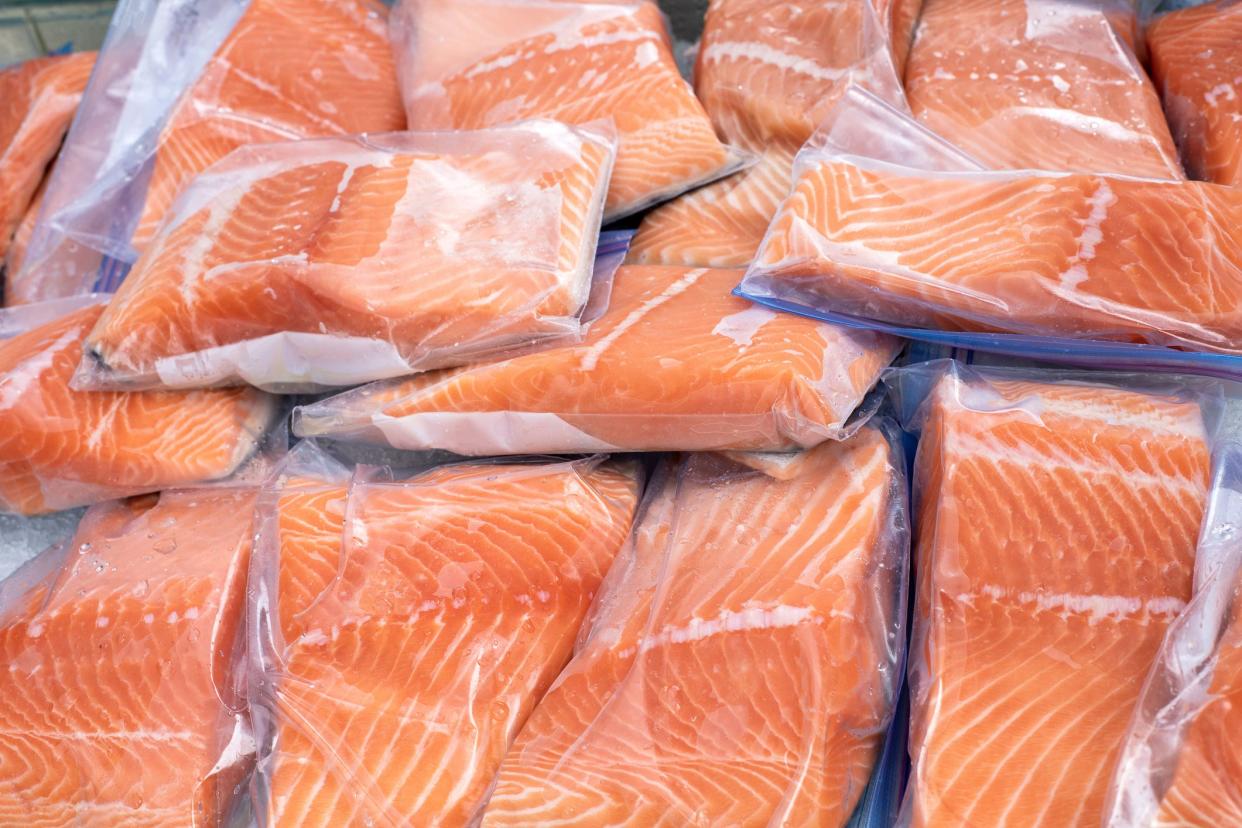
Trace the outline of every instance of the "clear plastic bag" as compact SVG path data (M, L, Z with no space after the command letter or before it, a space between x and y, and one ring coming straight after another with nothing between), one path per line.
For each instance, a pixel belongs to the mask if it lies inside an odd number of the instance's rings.
M502 361L364 387L296 410L294 428L297 435L384 443L403 449L440 448L468 455L710 449L769 450L811 445L848 435L873 409L852 417L900 346L896 340L863 332L856 333L755 307L728 294L737 272L725 270L623 266L615 277L609 308L582 341Z
M95 506L87 512L71 541L48 549L0 584L0 705L0 782L10 793L0 799L0 822L7 825L225 825L241 797L236 794L254 760L238 666L239 661L255 489L184 490Z
M559 0L403 0L394 11L390 25L409 126L413 130L479 129L525 118L553 118L577 125L611 117L619 135L619 149L605 210L609 222L733 172L751 162L750 156L721 143L688 83L680 76L664 21L656 4L650 0L587 2Z
M485 827L591 823L614 825L846 825L876 764L896 699L904 631L908 539L904 463L881 429L868 426L848 441L816 447L799 475L783 482L706 453L668 460L657 471L630 543L613 566L582 630L573 660L534 710L502 766L481 823Z
M33 514L70 508L122 496L227 478L245 469L269 444L265 439L280 412L276 399L250 388L184 392L78 392L69 385L82 353L82 340L103 311L107 297L95 296L41 303L0 311L0 511Z
M1220 384L1193 378L976 367L945 360L894 370L886 376L908 428L921 432L915 468L917 604L911 647L912 773L900 825L1100 824L1108 782L1141 688L1169 625L1191 598L1198 535L1211 488L1210 471L1222 401Z
M88 357L76 379L79 388L207 387L241 382L285 392L355 384L486 358L539 341L577 336L591 286L602 205L614 152L612 139L593 128L573 128L551 121L529 121L493 129L461 133L397 133L272 143L240 149L201 175L185 193L87 340Z
M364 468L347 470L307 443L298 444L282 474L264 495L251 583L251 699L259 748L255 812L260 825L466 825L482 803L500 760L537 701L567 661L588 606L630 530L639 492L636 463L616 465L595 460L547 464L467 464L434 468L412 477Z

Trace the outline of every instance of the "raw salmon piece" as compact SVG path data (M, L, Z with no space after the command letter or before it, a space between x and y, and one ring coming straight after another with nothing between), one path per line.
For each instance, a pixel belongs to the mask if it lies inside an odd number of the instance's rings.
M276 402L271 396L249 389L184 392L78 392L68 386L82 355L81 343L104 309L94 305L79 309L6 340L0 340L0 510L31 514L68 508L114 497L228 477L256 450L257 443L276 416ZM22 308L34 312L39 305Z
M399 448L442 448L465 454L506 454L642 450L773 449L812 445L841 435L846 422L901 346L896 340L868 332L852 331L757 307L730 295L736 271L624 265L615 276L609 308L580 342L490 363L365 388L297 410L295 428L302 436L323 435L386 442Z
M166 385L190 387L243 380L277 389L289 384L346 385L460 363L479 354L545 337L575 333L590 287L594 251L613 152L609 138L549 121L533 121L471 133L396 134L287 142L243 149L199 178L134 269L88 339L88 348L99 363L101 387Z
M178 195L195 176L239 146L300 138L401 130L405 124L392 54L386 38L386 8L374 0L251 0L242 17L171 114L161 133L143 210L130 244L140 252L146 249Z
M233 672L251 543L253 492L231 489L168 492L155 498L96 506L88 512L68 548L49 551L31 563L43 575L23 590L21 569L0 590L0 752L0 824L36 826L220 826L249 760L238 724L241 707Z
M465 826L480 806L503 756L532 708L570 657L577 632L593 596L628 533L639 493L635 470L585 462L550 465L487 465L443 467L404 482L299 480L279 495L275 559L260 560L280 629L266 647L260 706L275 729L269 773L268 825Z
M33 59L0 71L0 97L4 110L0 123L0 261L4 258L10 241L72 121L95 61L96 52L82 52L63 56L53 56Z
M914 765L906 807L912 826L1099 826L1109 777L1143 683L1168 624L1190 597L1196 542L1206 503L1210 460L1201 410L1195 401L1104 386L976 373L953 367L935 383L926 406L916 467L918 601L911 670L912 696L911 753Z
M24 295L22 288L23 283L12 280L11 276L18 272L24 261L26 252L32 239L36 223L42 204L48 178L46 176L32 198L12 238L4 259L4 271L6 278L4 288L4 306L9 307L19 304L25 304L35 300Z
M1147 29L1147 40L1151 56L1153 77L1161 91L1166 111L1188 172L1194 177L1223 184L1242 186L1242 4L1234 2L1214 2L1170 13L1159 18Z
M1166 179L1185 178L1155 89L1136 59L1131 46L1136 23L1134 0L926 0L906 69L905 82L911 108L921 123L994 169L1030 169L1121 174Z
M905 539L892 529L905 494L896 460L880 431L865 427L852 440L816 447L796 478L781 482L706 455L694 456L666 472L590 614L574 659L535 709L502 766L482 823L486 827L543 825L674 826L842 826L851 815L877 757L896 693L904 609Z
M570 0L402 0L391 21L409 128L426 130L477 129L524 118L547 117L578 125L611 118L619 135L619 150L605 208L608 221L633 212L731 172L738 166L737 156L718 139L703 108L679 73L660 11L654 2L639 0L593 3Z

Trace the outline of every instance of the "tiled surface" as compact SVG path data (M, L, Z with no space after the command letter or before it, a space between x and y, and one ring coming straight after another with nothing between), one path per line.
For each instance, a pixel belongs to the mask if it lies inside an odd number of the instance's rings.
M112 0L91 0L84 2L0 2L0 65L5 65L68 47L75 51L97 49L102 41L115 4Z

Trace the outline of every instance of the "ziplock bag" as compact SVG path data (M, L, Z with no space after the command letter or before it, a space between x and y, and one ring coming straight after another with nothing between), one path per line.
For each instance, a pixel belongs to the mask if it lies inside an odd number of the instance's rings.
M688 455L659 468L632 538L610 572L581 633L574 658L529 718L501 768L481 824L486 827L592 823L616 826L731 825L846 825L876 762L895 703L904 630L908 539L903 462L880 429L867 426L848 441L816 447L802 474L782 482L710 455Z
M71 541L49 549L0 584L0 738L0 785L12 793L0 799L0 822L9 825L224 825L239 797L234 794L254 761L238 666L253 520L255 489L218 488L178 491L90 508Z
M1159 17L1147 28L1147 41L1150 51L1153 77L1160 91L1168 118L1187 170L1193 177L1226 185L1242 186L1242 20L1242 3L1224 0L1174 12Z
M612 221L742 168L750 157L721 143L688 83L680 77L664 21L656 4L648 0L620 0L596 3L560 0L402 0L393 12L390 26L409 126L413 130L478 129L525 118L550 118L577 125L612 118L620 141L605 209L606 221Z
M794 155L829 110L836 95L850 83L860 84L895 106L905 106L901 85L902 64L894 57L899 48L903 54L921 0L905 0L897 5L876 0L850 0L834 3L763 0L718 0L709 4L695 70L695 90L718 133L731 143L757 154L756 164L726 179L685 194L644 217L629 260L637 263L718 266L743 266L752 259L767 226L791 184Z
M386 9L373 0L122 0L115 14L94 75L48 190L45 209L18 280L20 294L32 301L95 291L113 292L145 247L182 190L197 174L242 145L311 137L400 130L405 127L391 51L386 42Z
M946 360L895 370L885 376L908 428L920 432L914 479L917 597L910 666L912 774L901 825L1094 825L1100 823L1109 779L1142 685L1168 626L1191 598L1196 542L1209 497L1214 428L1221 401L1219 383L1174 377L973 367Z
M622 266L615 277L609 308L581 341L497 362L364 387L295 410L296 434L383 443L404 449L440 448L467 455L721 449L777 449L812 445L849 434L873 409L851 419L884 368L901 348L897 340L841 329L755 307L728 294L736 271L661 267Z
M88 355L77 378L79 387L201 387L242 382L284 392L353 384L472 361L556 337L576 337L592 283L593 262L614 144L601 131L531 120L495 129L458 133L396 133L283 142L242 148L203 174L188 189L87 340Z
M637 466L599 462L458 465L435 468L412 477L363 468L349 472L304 443L294 450L284 474L266 491L252 576L250 690L260 754L255 812L261 825L342 826L466 825L481 805L501 759L530 711L567 660L591 600L628 533L638 498Z
M227 478L239 472L264 446L264 436L280 414L274 398L249 388L184 392L78 392L69 383L81 357L83 339L103 311L107 296L88 296L0 311L0 511L30 514L59 510L133 494Z
M1242 544L1237 531L1242 522L1242 446L1235 431L1218 453L1213 490L1198 547L1195 598L1170 628L1145 686L1113 777L1104 825L1117 828L1175 825L1202 828L1239 824L1242 818L1242 750L1237 736L1242 730Z

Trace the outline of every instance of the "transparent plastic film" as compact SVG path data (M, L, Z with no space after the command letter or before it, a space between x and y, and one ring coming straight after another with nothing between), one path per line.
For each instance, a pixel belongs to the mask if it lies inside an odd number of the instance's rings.
M260 754L254 810L260 825L465 826L476 818L501 758L538 700L567 661L591 600L627 536L639 496L638 466L589 460L570 463L488 463L441 466L410 477L372 468L349 469L324 457L311 441L294 449L289 466L264 493L252 583L250 688Z
M615 149L607 124L576 128L551 121L529 121L492 129L458 133L408 133L300 140L242 148L204 173L186 190L87 341L88 354L75 382L83 388L206 387L244 382L284 393L350 385L488 358L538 342L578 336L591 288L602 206ZM605 279L616 257L604 256Z
M710 449L775 450L809 446L846 435L857 426L852 417L900 346L895 339L852 332L760 308L729 295L736 271L664 267L622 266L615 277L609 307L580 341L501 361L364 387L296 410L295 431L300 435L384 443L403 449L440 448L468 455Z
M707 453L666 460L656 471L632 538L610 572L581 633L574 658L536 708L503 763L481 824L486 827L590 822L617 826L846 824L878 759L895 701L904 630L908 533L903 462L880 428L868 426L848 440L815 448L799 474L782 481Z

